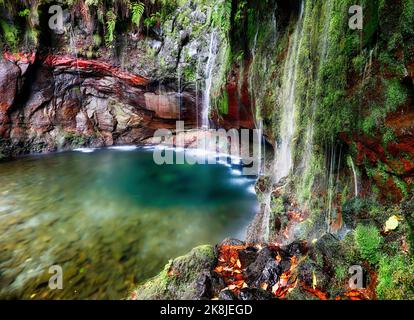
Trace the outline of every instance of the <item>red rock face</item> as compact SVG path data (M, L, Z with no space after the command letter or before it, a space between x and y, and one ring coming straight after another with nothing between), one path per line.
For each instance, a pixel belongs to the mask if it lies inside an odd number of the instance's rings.
M76 59L76 58L69 56L64 56L48 55L44 60L45 65L53 68L63 70L68 69L72 69L84 71L95 75L102 76L108 76L113 77L125 82L130 85L135 86L146 86L149 84L149 80L145 78L138 75L134 75L123 71L107 63L101 61L93 60Z
M0 60L0 137L7 138L7 132L10 124L10 120L8 112L14 101L16 96L18 81L20 74L20 69L14 64L10 62Z
M385 165L386 173L392 177L396 177L404 181L410 186L414 184L414 110L412 106L404 106L395 112L388 115L384 124L392 130L395 136L394 140L384 146L382 140L383 136L371 137L361 134L355 134L351 137L343 134L341 137L348 145L355 144L358 152L355 160L358 165L363 166L366 160L373 168L381 163ZM392 194L396 200L400 200L403 196L401 191L395 184L394 180L390 178L385 181L380 177L374 176L373 178L378 187L383 191L383 194Z
M213 115L213 121L217 123L221 127L228 129L236 128L237 129L241 128L254 129L255 127L252 102L251 103L248 82L248 73L249 69L248 64L250 63L246 61L247 65L242 75L237 67L234 67L233 71L231 72L225 88L228 96L228 114Z
M50 55L40 57L30 54L14 54L4 53L0 66L0 149L7 155L17 155L21 153L51 151L59 149L69 149L80 143L83 146L97 147L118 144L135 144L152 137L154 131L160 128L175 130L177 120L184 120L187 126L193 125L196 121L194 92L183 92L181 96L171 89L154 86L148 79L122 70L106 62L94 60L76 59L75 57ZM24 81L31 81L28 85L24 86Z

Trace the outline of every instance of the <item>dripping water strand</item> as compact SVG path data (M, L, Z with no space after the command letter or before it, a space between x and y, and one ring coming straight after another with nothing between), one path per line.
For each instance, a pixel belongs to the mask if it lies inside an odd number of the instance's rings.
M79 92L81 89L81 77L79 67L79 60L78 51L76 45L76 39L74 31L72 24L69 24L69 30L70 44L72 51L73 55L74 53L76 64L76 69L78 78L79 88ZM79 97L80 105L82 105L82 97L81 93L79 93Z
M216 58L217 54L217 39L216 32L214 29L211 34L208 58L205 71L205 90L203 98L202 122L202 127L207 130L209 129L209 111L210 111L212 82L213 72L215 65Z
M301 5L301 9L289 47L287 57L284 68L283 85L281 97L282 98L281 105L283 106L282 117L280 132L282 139L281 144L275 143L276 148L275 152L275 156L272 167L271 182L271 190L265 194L264 209L264 214L262 222L262 230L264 230L264 234L265 241L270 241L270 218L273 186L281 181L280 180L288 175L291 169L292 163L292 158L291 149L293 142L293 136L295 124L294 119L294 100L296 86L297 66L299 62L299 55L303 33L303 25L304 3L302 0Z
M315 88L313 98L311 104L311 115L310 120L307 126L306 135L305 149L303 161L302 166L305 172L308 170L311 160L313 148L314 128L315 121L316 115L316 110L318 106L322 80L320 75L323 66L328 56L329 44L328 38L329 34L329 29L332 13L332 0L328 0L326 4L327 11L325 17L324 22L324 26L322 36L319 41L320 41L320 47L322 48L319 56L320 58L318 65L318 70L315 77Z
M288 58L286 61L283 79L284 79L282 94L282 102L283 106L280 135L281 142L277 145L277 153L275 163L275 182L278 183L283 178L289 175L293 165L292 152L295 127L295 111L297 68L299 64L300 51L303 35L303 21L304 2L302 2L299 18L294 32L293 39L289 49Z

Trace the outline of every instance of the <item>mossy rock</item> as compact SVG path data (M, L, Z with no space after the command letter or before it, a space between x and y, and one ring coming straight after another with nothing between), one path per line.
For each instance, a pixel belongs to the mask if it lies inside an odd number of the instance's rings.
M376 290L379 299L392 300L403 300L407 299L411 300L414 299L414 265L413 260L403 255L399 254L393 257L385 255L382 257L379 263L378 282Z
M216 253L214 247L207 245L194 248L187 255L174 259L167 264L162 272L137 288L132 295L136 300L191 300L210 299L225 286L220 280L212 271L216 264Z

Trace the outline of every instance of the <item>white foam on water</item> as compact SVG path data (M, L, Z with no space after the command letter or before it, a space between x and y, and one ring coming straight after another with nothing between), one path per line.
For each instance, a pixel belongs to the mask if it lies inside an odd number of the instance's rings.
M247 191L252 194L256 194L255 186L253 185L252 185L248 187Z
M77 148L72 151L78 152L85 153L92 153L97 149L93 148Z
M135 146L114 146L107 148L111 150L124 151L133 151L137 149L139 147Z
M237 175L238 176L242 175L242 174L241 170L236 169L232 169L231 171L232 175Z

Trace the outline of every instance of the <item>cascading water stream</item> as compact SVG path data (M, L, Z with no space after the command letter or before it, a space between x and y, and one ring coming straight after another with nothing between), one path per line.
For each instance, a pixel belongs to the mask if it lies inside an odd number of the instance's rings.
M212 31L211 35L209 47L209 54L207 62L205 69L205 91L203 96L202 115L202 119L201 123L203 129L209 129L209 115L211 100L211 96L212 82L213 72L215 65L217 55L218 43L216 31Z
M283 106L280 133L280 142L276 151L275 168L275 183L277 183L283 178L289 175L293 165L292 151L295 128L295 109L296 89L297 69L299 62L299 56L301 43L303 32L303 21L304 2L302 2L301 9L298 21L294 31L293 38L289 47L288 57L286 61L284 69L282 95L282 104Z
M320 85L322 80L320 75L323 65L326 61L329 47L328 34L329 36L329 27L331 19L332 13L332 0L327 0L326 5L326 10L327 10L324 21L324 25L322 37L320 39L320 46L321 50L319 55L320 59L319 62L318 71L316 75L315 84L316 82L315 88L314 95L312 103L312 110L311 119L307 125L306 136L306 141L304 147L304 156L302 162L302 167L306 170L310 164L313 148L314 126L315 121L316 109L319 103L319 93Z
M199 86L200 70L200 66L201 60L199 56L198 59L196 69L196 77L195 81L196 95L196 102L195 100L196 106L196 112L197 116L196 119L197 123L196 124L196 128L200 128L199 109Z
M352 158L353 157L349 157L349 162L353 173L354 179L354 187L355 197L358 197L359 193L358 188L358 177L354 163L354 162Z
M73 28L73 27L70 23L69 28L70 45L72 53L75 55L76 61L76 67L79 85L79 89L81 85L81 82L80 77L81 79L80 73L78 61L79 57L78 52L76 45L75 34ZM79 95L80 107L82 104L82 95Z
M264 151L263 127L263 120L261 120L260 109L257 109L256 112L256 117L254 117L257 139L258 143L260 144L257 149L258 151L257 158L256 160L258 165L258 169L257 173L259 177L263 172L263 163L262 159ZM256 59L257 43L259 31L259 25L257 25L256 32L253 41L253 46L251 51L252 59L252 65L256 64ZM255 92L253 82L254 81L252 76L253 72L249 73L249 83L250 91L252 94L252 98L255 102ZM252 115L256 111L252 110ZM257 104L253 103L252 107Z
M293 165L292 150L295 127L295 99L297 72L301 42L303 33L303 24L304 2L301 2L301 9L292 38L290 43L286 62L284 67L283 84L281 99L283 107L280 133L281 141L276 151L275 159L273 164L272 185L279 183L281 179L289 175ZM265 196L265 202L264 215L262 225L265 235L264 234L265 241L270 241L270 228L269 224L271 211L272 191L270 190Z

